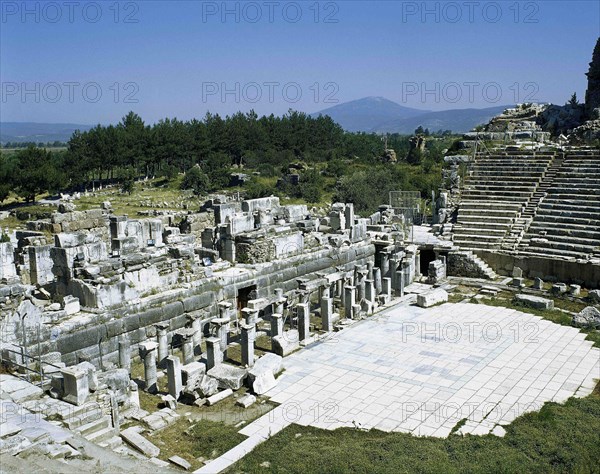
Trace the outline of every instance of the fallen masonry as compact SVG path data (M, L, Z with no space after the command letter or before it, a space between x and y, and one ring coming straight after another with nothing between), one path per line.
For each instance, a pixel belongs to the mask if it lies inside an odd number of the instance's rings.
M553 282L552 296L573 298L595 304L597 292L587 291L586 280L576 281L544 271L529 289L532 268L512 257L491 268L486 250L470 245L459 225L453 242L443 229L445 216L452 215L452 192L446 191L437 200L437 225L416 227L400 205L383 205L367 219L355 213L352 203L335 203L325 210L281 205L277 197L246 200L219 198L206 202L201 213L164 214L138 219L113 214L111 205L88 212L65 207L45 220L31 222L27 231L17 231L12 242L0 243L1 360L16 376L3 377L2 392L21 408L58 419L61 427L98 446L161 465L190 469L184 452L169 458L170 464L155 458L163 455L151 436L178 421L187 408L205 410L216 404L252 411L268 400L283 404L282 393L296 382L295 364L306 356L324 351L306 373L327 380L325 387L304 383L305 396L318 390L337 402L355 390L354 381L331 369L338 379L327 379L317 361L345 364L349 341L336 335L350 333L357 342L367 336L382 314L403 317L390 309L410 313L440 315L438 308L447 308L452 278L472 279L481 291L477 297L495 297L501 289L511 288L518 303L549 311L555 302L547 296L543 280ZM408 365L384 358L385 346L404 348L392 326L389 334L376 333L381 341L392 338L352 364L372 374ZM26 430L13 423L1 423L2 452L17 455L47 436L43 431ZM424 358L411 376L416 382L440 370L443 376L452 376ZM596 327L597 310L592 307L573 317L573 326ZM357 416L364 425L375 409L395 401L381 397L370 407L357 404ZM157 399L157 408L148 413L140 408L140 389ZM501 432L501 427L479 422L478 428L466 426L464 432ZM50 448L49 457L74 456L63 444ZM414 434L434 433L431 426L418 428ZM380 429L387 430L392 422L382 419ZM33 372L37 385L23 381ZM274 432L272 426L261 435L262 441ZM500 284L499 273L511 277ZM425 355L414 347L413 357ZM595 263L590 261L589 270L593 276ZM460 209L469 215L469 203ZM426 354L436 354L435 348L427 348ZM344 427L349 420L337 420Z

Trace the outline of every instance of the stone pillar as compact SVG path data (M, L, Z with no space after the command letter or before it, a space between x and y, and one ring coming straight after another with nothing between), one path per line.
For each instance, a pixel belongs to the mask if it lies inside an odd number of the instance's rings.
M375 289L376 294L380 294L382 291L382 286L381 271L379 267L375 267L373 273L373 277Z
M389 268L390 264L389 259L389 253L387 252L383 252L381 253L381 257L380 268L382 277L386 277L389 276Z
M242 365L250 367L254 366L254 348L256 333L255 325L249 324L241 324L241 359Z
M181 365L180 360L177 356L171 355L166 358L166 362L168 382L168 391L171 396L177 401L182 391L182 382Z
M344 285L343 283L343 279L339 279L341 280L338 280L334 283L335 287L335 295L333 296L340 298L343 304L343 295L344 291L343 289Z
M298 322L299 340L302 341L308 339L309 335L310 317L310 311L308 303L300 303L296 305Z
M157 386L156 350L159 345L153 341L147 341L139 344L140 356L144 362L145 390L151 393L155 393L158 391Z
M189 328L181 330L177 333L180 335L182 343L182 350L183 364L186 365L194 362L194 348L193 333L193 329Z
M168 355L168 344L167 331L169 327L169 323L158 323L154 325L156 329L157 333L158 351L158 367L165 367L166 361Z
M392 289L396 289L398 285L397 280L397 274L399 263L395 258L393 258L389 260L389 276L391 279Z
M281 314L275 313L271 315L271 337L279 336L283 334L283 315Z
M387 277L383 278L382 279L382 293L387 296L391 297L392 291L391 278Z
M127 369L130 373L131 363L131 348L129 340L123 338L118 341L119 360L119 364L120 368Z
M257 324L258 320L259 311L258 309L250 308L243 308L242 310L242 314L247 325Z
M417 252L415 256L415 274L418 278L419 277L421 276L420 265L420 260L421 258L420 251L417 250Z
M329 332L333 331L333 299L328 297L321 298L321 310L322 330Z
M320 299L326 298L330 298L331 297L331 293L329 285L326 285L322 287L321 292L321 297Z
M375 287L374 284L373 280L368 279L370 280L365 280L365 299L371 302L371 303L375 303L376 299Z
M197 355L201 354L202 331L201 328L201 320L199 316L195 315L187 314L186 316L188 320L189 327L191 328L192 335L193 353Z
M404 274L403 282L404 286L405 287L411 284L411 261L409 260L403 260L402 263L402 271Z
M394 288L396 296L401 297L405 296L404 295L405 281L405 273L401 271L397 271L396 274L397 275L396 279L397 285L395 289Z
M358 272L358 279L357 290L358 294L357 299L358 301L362 301L365 297L365 282L366 280L365 276L365 272L362 270Z
M348 319L352 319L352 309L355 304L355 286L345 286L345 290L344 292L345 296L344 300L345 316Z
M344 215L346 224L346 228L350 228L350 226L354 225L354 218L355 220L354 212L353 203L347 203L345 204Z
M218 303L219 314L219 318L222 319L226 319L231 320L230 312L232 305L230 302L222 302Z
M226 352L228 343L229 319L225 318L215 318L210 322L214 329L213 333L220 341L220 348L221 352Z
M286 300L286 299L284 295L283 290L284 289L278 288L276 289L275 290L275 300L273 304L273 313L282 315L284 310L284 304Z
M223 361L223 354L221 350L221 342L220 338L215 337L211 337L206 339L207 351L207 369L210 369L216 366L221 364Z
M374 279L374 263L372 262L367 262L367 279L372 280Z

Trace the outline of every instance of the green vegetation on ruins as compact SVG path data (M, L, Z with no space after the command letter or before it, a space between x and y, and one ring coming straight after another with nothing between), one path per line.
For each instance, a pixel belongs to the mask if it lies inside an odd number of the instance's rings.
M424 200L442 185L441 172L444 154L456 139L446 131L432 134L427 130L416 130L425 137L425 151L410 152L409 136L390 134L384 141L379 134L347 133L329 117L313 118L303 113L290 111L282 117L268 116L259 117L253 112L224 117L209 114L203 119L184 122L174 119L165 119L153 125L146 125L141 117L131 111L118 125L98 126L86 132L75 132L64 150L34 147L0 151L0 203L5 203L0 210L19 210L22 220L40 217L48 208L35 206L35 201L58 192L93 191L99 203L112 193L120 195L118 200L129 200L132 205L120 206L131 215L151 206L140 205L141 201L168 201L196 198L217 191L238 192L248 198L277 195L286 203L326 204L336 200L354 203L357 211L365 214L374 212L380 204L388 202L390 190L419 190ZM246 179L239 183L231 183L231 173L244 173ZM395 152L398 161L386 159L386 146ZM95 202L78 201L79 209ZM6 223L12 227L19 224L14 218Z
M330 431L295 425L291 425L256 448L226 472L252 473L277 472L294 473L319 472L351 473L362 472L393 473L521 473L525 472L546 473L598 473L600 454L600 384L592 394L584 399L572 398L563 404L546 403L540 411L525 414L506 427L506 437L451 434L448 438L418 437L402 433L389 433L373 430L367 432L346 428ZM265 462L269 462L269 468L265 470Z

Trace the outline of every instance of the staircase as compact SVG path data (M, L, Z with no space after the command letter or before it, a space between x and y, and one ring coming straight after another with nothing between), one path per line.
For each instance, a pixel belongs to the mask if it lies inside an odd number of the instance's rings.
M461 203L458 213L457 223L454 227L454 242L463 249L472 250L482 249L491 250L498 250L502 248L505 238L510 235L514 244L527 225L527 220L518 220L531 201L539 198L535 195L548 170L549 165L555 157L554 152L520 152L497 152L487 155L477 155L466 180L461 197Z
M541 202L547 194L553 183L564 160L564 153L559 156L554 156L549 165L541 180L519 217L516 218L514 223L501 245L502 250L513 251L517 249L523 237L528 230L536 214Z
M448 274L451 276L458 276L478 278L493 280L497 278L497 275L487 263L472 251L468 250L455 250L448 253Z

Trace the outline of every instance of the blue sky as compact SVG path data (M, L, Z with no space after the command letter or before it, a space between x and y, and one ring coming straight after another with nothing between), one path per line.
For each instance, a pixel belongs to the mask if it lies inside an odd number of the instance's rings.
M310 112L366 96L382 96L409 107L431 110L501 105L530 100L564 103L574 91L583 99L586 87L585 73L600 30L600 1L543 1L405 2L383 1L292 2L112 1L89 2L82 0L72 7L66 2L1 2L0 30L0 80L2 84L1 121L73 122L87 124L116 122L131 109L151 123L167 116L185 119L204 116L207 111L224 114L253 109L260 114L283 114L290 108Z

